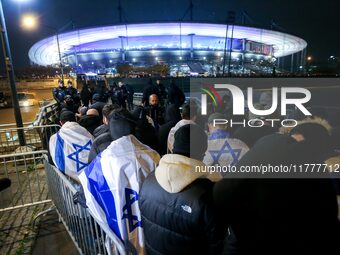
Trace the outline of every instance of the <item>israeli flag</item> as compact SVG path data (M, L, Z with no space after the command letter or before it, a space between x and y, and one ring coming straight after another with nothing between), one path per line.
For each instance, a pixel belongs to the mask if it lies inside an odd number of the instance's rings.
M138 141L132 134L113 141L108 148L95 158L95 160L78 176L83 187L87 205L90 211L97 221L107 226L108 225L110 230L119 241L115 244L121 253L138 254L145 254L144 249L144 240L141 222L141 215L138 202L140 188L146 177L152 171L154 171L160 159L159 154L147 146ZM123 245L123 252L119 247L119 243ZM112 246L107 252L112 253Z
M85 128L81 126L76 122L66 122L57 133L51 136L49 143L50 154L55 165L62 172L78 182L79 182L78 176L81 171L88 165L88 158L93 141L93 137Z

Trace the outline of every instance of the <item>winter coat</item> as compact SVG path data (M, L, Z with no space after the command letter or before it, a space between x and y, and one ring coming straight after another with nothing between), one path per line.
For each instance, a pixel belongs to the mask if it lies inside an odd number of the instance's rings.
M94 131L94 130L102 124L102 120L99 116L95 115L83 115L78 122L81 126L85 127L92 135Z
M234 232L239 246L239 254L340 254L338 243L340 239L337 202L335 191L330 179L303 179L291 178L286 174L287 178L263 179L246 178L242 179L232 179L226 178L216 184L214 188L214 201ZM245 155L236 166L257 166L269 164L273 166L286 165L296 165L312 163L322 163L321 159L303 142L298 142L288 135L274 134L261 138Z
M171 84L168 90L168 101L170 104L174 104L178 106L179 108L183 103L184 105L185 100L185 96L183 92L177 85L173 84Z
M107 132L109 132L109 126L104 124L103 124L99 126L94 130L93 135L95 138Z
M145 248L148 254L220 254L223 247L223 242L226 232L226 226L218 220L218 215L215 211L212 205L212 193L213 182L210 180L215 180L220 177L215 175L207 176L200 172L195 172L195 166L205 165L201 162L187 157L175 154L169 154L162 157L160 162L154 173L150 174L145 181L140 192L139 203L141 212L145 238Z
M113 140L109 132L105 132L107 133L104 133L95 138L91 147L91 149L89 155L88 162L92 162L95 158L96 156L102 152L110 145Z

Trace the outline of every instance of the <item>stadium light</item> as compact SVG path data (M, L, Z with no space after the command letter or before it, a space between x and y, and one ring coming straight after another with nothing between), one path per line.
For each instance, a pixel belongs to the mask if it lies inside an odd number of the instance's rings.
M26 30L33 30L37 29L38 25L38 18L36 15L32 14L24 14L21 19L21 23L22 27ZM63 65L60 48L59 35L59 29L43 24L41 24L45 27L49 29L54 31L56 36L57 46L58 53L59 59L59 66L61 74L61 78L64 83L64 70Z
M14 112L16 122L16 126L19 128L18 133L19 142L21 146L25 146L25 139L23 129L20 129L23 127L23 123L21 114L19 104L16 86L14 69L13 65L12 58L9 41L8 37L6 24L3 9L2 1L0 0L0 30L3 47L2 47L6 70L10 85L11 94Z
M33 14L24 14L21 19L21 24L23 28L29 30L33 30L37 28L38 24L37 20L39 19Z

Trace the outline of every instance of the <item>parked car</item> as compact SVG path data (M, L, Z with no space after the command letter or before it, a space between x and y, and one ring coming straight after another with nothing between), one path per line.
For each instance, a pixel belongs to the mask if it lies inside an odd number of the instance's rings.
M21 107L25 107L37 105L38 103L38 102L35 97L35 94L33 93L20 92L16 95L18 95L19 106Z

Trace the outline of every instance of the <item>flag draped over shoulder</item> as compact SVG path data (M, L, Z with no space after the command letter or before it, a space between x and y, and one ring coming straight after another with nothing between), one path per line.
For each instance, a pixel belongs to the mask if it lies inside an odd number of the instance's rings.
M66 122L57 133L50 137L49 146L51 157L56 167L61 171L75 180L79 182L78 176L81 171L88 165L88 158L91 147L93 141L93 137L85 128L81 127L78 123L74 122Z
M145 145L139 142L132 134L118 139L112 142L108 148L96 157L94 161L78 176L83 187L87 206L97 221L109 226L114 234L124 245L126 250L134 254L144 254L144 240L141 222L141 216L138 204L139 191L144 180L151 171L154 171L160 159L159 154Z

